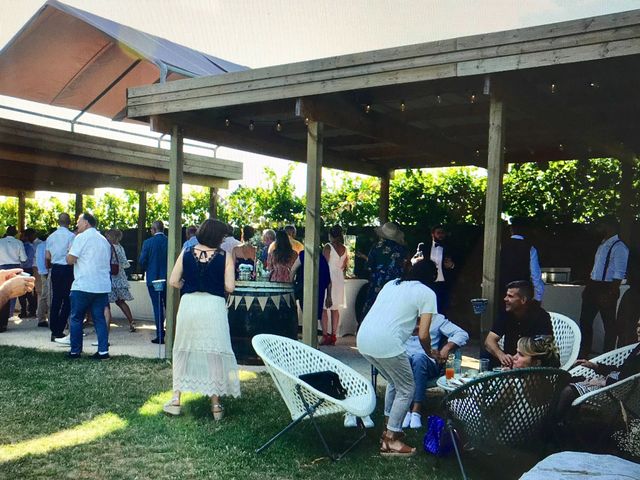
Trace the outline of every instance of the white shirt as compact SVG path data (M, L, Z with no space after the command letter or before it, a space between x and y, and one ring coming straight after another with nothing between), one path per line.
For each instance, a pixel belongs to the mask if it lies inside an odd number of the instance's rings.
M110 243L94 228L89 228L74 238L69 254L78 258L74 266L74 279L71 290L93 293L107 293L111 291L110 261L111 253Z
M18 265L27 260L27 256L25 251L23 242L11 236L7 236L0 239L0 265Z
M406 281L396 284L396 280L392 280L383 287L365 318L357 334L357 347L360 353L376 358L389 358L400 355L406 351L405 342L411 336L419 316L426 313L437 314L437 302L435 293L429 288L417 281Z
M437 275L436 282L444 282L445 280L443 273L443 264L442 266L443 258L443 247L439 245L437 247L434 241L432 241L431 251L430 255L430 259L434 262L437 268Z
M242 242L236 239L232 236L226 236L221 243L220 248L226 252L227 254L231 254L234 247L242 244Z
M594 261L594 265L591 274L591 280L610 282L614 280L620 280L624 279L626 273L629 251L626 245L620 240L618 235L614 235L601 243L596 252ZM610 250L611 252L605 273L604 270L607 256Z
M51 256L51 263L59 265L67 265L66 258L67 253L68 253L75 236L70 230L61 226L47 238L46 245L46 251L49 251Z

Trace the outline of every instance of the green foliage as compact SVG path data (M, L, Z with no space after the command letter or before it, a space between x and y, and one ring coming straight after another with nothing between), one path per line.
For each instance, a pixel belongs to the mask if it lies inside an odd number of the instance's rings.
M334 180L334 186L329 187L326 181L323 181L321 204L321 214L325 225L333 225L337 224L345 226L368 225L374 224L378 216L379 210L379 200L380 182L379 178L373 177L350 176L336 173L329 179Z

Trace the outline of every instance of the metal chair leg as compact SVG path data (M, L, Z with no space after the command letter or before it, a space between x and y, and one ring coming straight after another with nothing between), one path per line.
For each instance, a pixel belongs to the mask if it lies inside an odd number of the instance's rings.
M460 453L458 447L455 436L453 432L453 427L449 419L447 422L447 428L449 432L454 449L457 459L461 472L463 480L467 480L467 478L463 466Z
M308 410L302 415L290 423L282 430L273 437L262 446L255 451L256 454L260 453L267 448L273 443L280 437L299 423L307 416L311 416ZM312 408L315 410L324 400L319 400Z

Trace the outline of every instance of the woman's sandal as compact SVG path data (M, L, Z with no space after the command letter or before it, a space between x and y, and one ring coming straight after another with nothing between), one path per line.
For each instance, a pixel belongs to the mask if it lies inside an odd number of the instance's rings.
M163 410L164 412L170 415L177 416L181 414L181 406L179 402L179 399L174 397L170 401L165 404L164 403Z
M224 415L224 407L220 404L212 404L211 409L214 419L214 420L219 421L223 419Z
M410 457L416 454L416 448L413 448L403 443L402 442L400 448L394 448L390 447L388 442L389 438L384 438L381 445L380 452L381 456L388 457Z

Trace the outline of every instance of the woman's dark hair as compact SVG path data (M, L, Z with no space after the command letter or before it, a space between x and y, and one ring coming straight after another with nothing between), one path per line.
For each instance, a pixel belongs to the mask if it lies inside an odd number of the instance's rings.
M207 219L200 226L196 234L197 242L211 248L218 248L226 235L227 229L227 225L219 220Z
M272 253L273 259L276 263L281 263L285 264L290 262L292 257L296 254L291 245L288 234L283 230L279 230L276 232L275 247Z
M405 271L397 283L400 283L404 281L418 281L431 288L437 277L437 268L434 262L429 259L424 259L418 261Z
M242 234L241 239L246 242L250 240L255 234L255 230L252 226L248 225L247 225L242 228Z
M344 240L343 231L342 227L338 225L334 225L329 231L329 235L334 238L338 240L340 243L344 243Z

